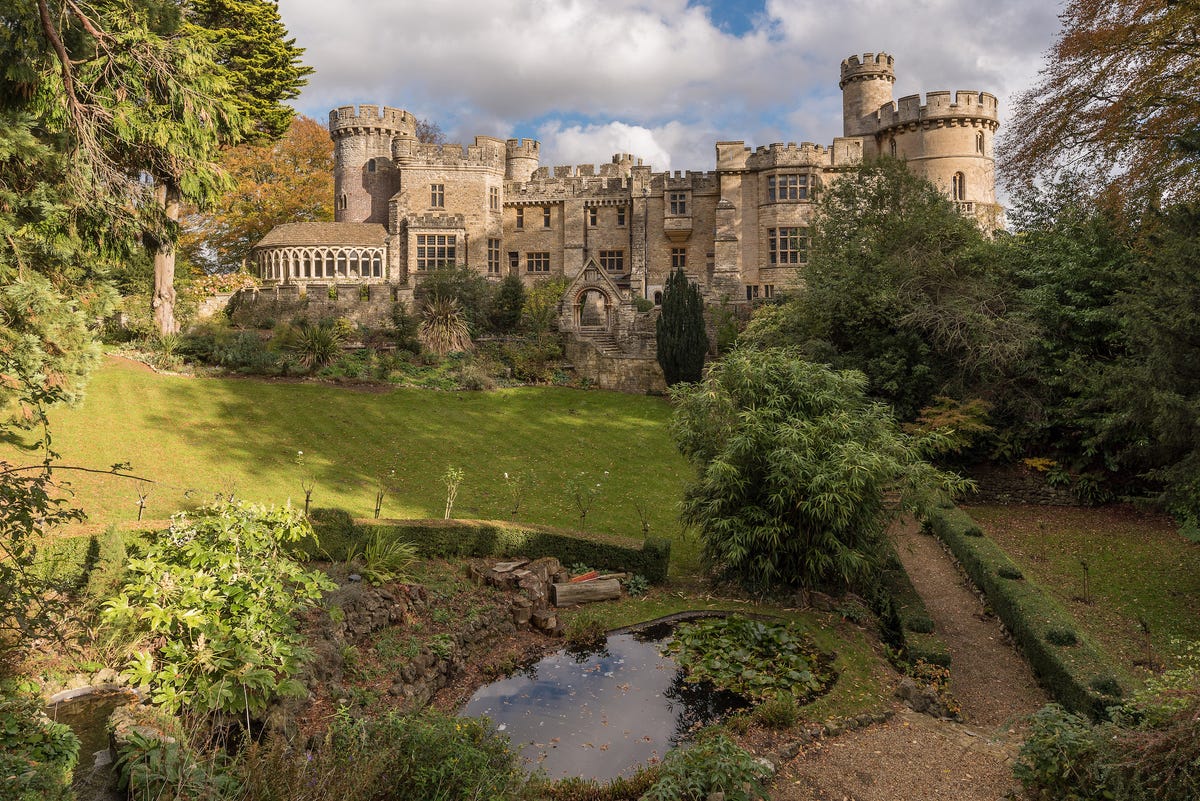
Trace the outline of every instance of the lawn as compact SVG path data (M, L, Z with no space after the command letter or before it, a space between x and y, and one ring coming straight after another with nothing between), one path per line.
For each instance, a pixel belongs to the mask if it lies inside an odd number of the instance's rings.
M63 472L92 523L135 520L140 492L147 492L145 518L159 519L223 493L261 502L303 504L305 475L313 478L312 505L341 507L358 516L371 516L381 475L390 486L383 501L383 517L442 517L447 493L441 477L451 465L465 473L454 507L455 517L510 519L513 501L503 474L524 480L516 520L577 528L581 518L568 484L575 481L596 491L586 518L587 529L641 538L642 522L636 506L643 505L651 533L674 539L673 572L696 567L695 541L682 537L676 512L688 468L669 440L670 405L661 398L559 388L523 388L481 392L445 392L409 389L372 391L306 383L157 375L139 364L113 357L93 375L85 401L77 408L55 410L51 417L55 448L66 464L103 468L128 461L132 472L155 483L143 483L110 475ZM295 462L303 450L303 467Z
M1173 652L1172 639L1200 640L1200 547L1178 535L1174 522L1164 516L1140 513L1127 507L1084 509L1053 507L974 507L967 510L988 534L1022 566L1023 571L1067 606L1083 628L1127 668L1151 658L1158 660ZM1140 620L1149 625L1149 637L1143 632ZM1087 564L1087 587L1085 592L1083 561Z

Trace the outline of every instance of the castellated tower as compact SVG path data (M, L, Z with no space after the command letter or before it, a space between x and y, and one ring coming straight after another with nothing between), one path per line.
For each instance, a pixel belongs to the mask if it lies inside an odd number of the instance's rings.
M860 58L853 55L842 62L840 86L843 92L844 128L846 137L861 137L863 156L882 155L905 160L910 171L940 187L964 214L976 217L984 228L991 230L1001 225L1002 210L996 205L993 142L998 125L998 102L996 96L980 91L928 91L924 104L920 95L910 95L893 102L894 60L890 55L866 53Z
M841 62L841 76L839 86L843 93L843 108L844 136L849 137L872 135L876 132L875 112L883 106L892 102L892 91L895 80L893 57L885 53L864 53L861 60L856 54Z
M511 181L528 182L539 166L540 154L540 142L530 139L507 139L506 144L506 156L505 179Z
M342 106L330 112L329 129L335 148L334 185L336 222L365 222L386 224L388 217L388 201L398 188L399 176L392 159L394 139L416 140L416 118L406 110L363 104L359 106Z

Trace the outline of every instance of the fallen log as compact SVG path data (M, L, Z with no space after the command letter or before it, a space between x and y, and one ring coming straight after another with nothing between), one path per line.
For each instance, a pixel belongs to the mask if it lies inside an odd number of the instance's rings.
M620 582L615 579L604 580L596 579L591 581L580 583L553 583L552 588L552 599L555 606L561 606L588 603L619 598L621 593Z

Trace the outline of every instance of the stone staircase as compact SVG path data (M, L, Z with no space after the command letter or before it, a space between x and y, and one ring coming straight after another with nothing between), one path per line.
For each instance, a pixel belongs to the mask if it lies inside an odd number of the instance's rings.
M590 343L603 355L613 357L622 355L622 349L617 339L611 334L603 332L601 333L581 333L579 338Z

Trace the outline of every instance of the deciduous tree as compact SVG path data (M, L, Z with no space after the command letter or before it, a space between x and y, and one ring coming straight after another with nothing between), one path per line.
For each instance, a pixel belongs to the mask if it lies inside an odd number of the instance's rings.
M1008 312L1009 292L990 267L991 246L973 219L963 217L935 186L908 171L903 162L887 158L862 165L825 190L820 200L810 261L803 270L804 285L779 308L766 307L764 314L753 319L738 341L754 346L799 345L812 360L866 373L871 394L892 404L899 418L910 419L937 394L963 398L990 386L1025 345L1026 331Z
M1049 53L1038 84L1018 98L1009 131L1002 146L1002 166L1010 184L1027 183L1065 167L1086 176L1088 189L1117 203L1139 206L1156 199L1185 200L1198 198L1197 174L1200 169L1200 35L1200 3L1195 0L1070 0L1061 15L1063 29Z
M190 263L209 272L223 272L236 269L249 258L252 247L275 226L283 223L328 221L333 219L333 150L327 127L307 117L297 116L280 140L241 144L221 154L220 163L232 180L234 186L213 202L208 209L191 213L185 221L186 232L181 236L180 248Z

